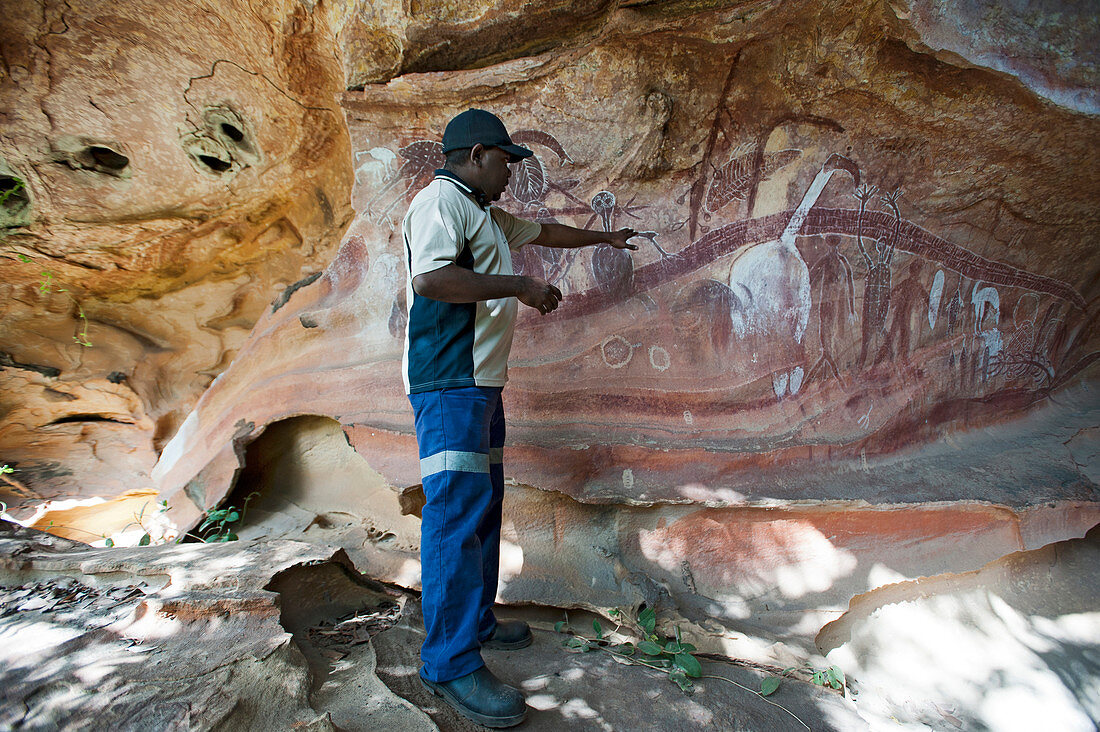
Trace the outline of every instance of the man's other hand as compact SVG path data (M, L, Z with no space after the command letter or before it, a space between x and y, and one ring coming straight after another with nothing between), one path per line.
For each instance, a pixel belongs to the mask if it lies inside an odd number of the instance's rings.
M563 296L559 289L540 278L534 277L525 277L524 287L521 293L517 296L520 302L537 310L544 315L556 309Z

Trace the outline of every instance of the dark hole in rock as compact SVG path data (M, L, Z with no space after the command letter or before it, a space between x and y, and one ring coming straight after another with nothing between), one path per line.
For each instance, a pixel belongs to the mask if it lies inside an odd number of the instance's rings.
M9 210L18 210L30 202L26 192L26 187L23 180L14 176L4 175L0 175L0 205Z
M109 148L101 146L91 146L86 150L97 166L101 167L108 170L117 172L122 170L128 166L130 161L127 157Z
M119 384L126 380L127 376L124 372L114 371L109 374L107 378L112 383Z
M71 423L96 422L107 422L123 424L127 424L127 422L98 414L71 414L51 421L49 424L53 425Z
M213 170L220 173L226 171L231 167L231 163L209 155L199 155L199 160Z
M244 133L236 127L228 123L221 123L221 129L224 134L235 142L241 142L244 138Z
M15 360L10 353L0 351L0 366L26 370L36 372L51 378L55 378L60 375L61 371L57 368L35 364L23 363Z

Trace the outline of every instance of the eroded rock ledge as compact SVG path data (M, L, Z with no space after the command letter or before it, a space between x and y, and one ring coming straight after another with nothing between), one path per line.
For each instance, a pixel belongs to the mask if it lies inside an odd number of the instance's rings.
M126 549L89 549L86 545L0 522L0 594L4 601L1 726L16 728L76 728L95 718L97 726L119 730L184 729L281 729L336 730L331 709L311 707L314 673L291 636L320 620L378 603L387 594L365 582L340 550L300 542L195 544ZM356 722L400 729L433 729L427 717L391 693L370 673L357 679L363 699L356 710Z

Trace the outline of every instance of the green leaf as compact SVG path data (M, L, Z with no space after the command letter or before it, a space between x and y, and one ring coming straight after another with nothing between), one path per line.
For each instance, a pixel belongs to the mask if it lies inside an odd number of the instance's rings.
M627 642L613 647L611 649L623 655L629 655L627 656L634 655L635 649L632 643Z
M817 685L823 686L826 685L824 674L822 671L814 671L812 678L812 682Z
M646 641L642 641L637 644L637 649L650 656L658 656L663 653L663 649L655 643L647 640Z
M147 532L140 538L138 546L146 546L150 545L151 541L151 537Z
M608 613L610 617L615 618L620 616L621 615L621 611L617 609L611 609Z
M797 668L795 667L787 667L782 670L781 675L786 676L791 673L797 670Z
M639 625L644 629L647 634L651 634L654 632L656 620L656 615L653 609L648 607L641 611L638 619Z
M692 644L688 643L681 643L681 649L685 652L695 652L698 648Z
M554 628L555 632L562 633L567 624L565 620L555 622Z
M698 678L702 673L702 668L700 663L693 655L686 653L677 653L674 658L674 663L685 672L688 676Z
M115 544L113 539L111 538L106 538L105 545L105 546L109 548L113 548Z
M839 681L842 686L846 683L846 679L844 673L838 666L834 665L829 668L828 671L832 676L835 680Z
M18 257L20 261L25 263L29 263L32 261L31 258L24 254L19 254Z
M761 686L761 696L767 696L775 692L781 685L780 677L770 676L763 679Z
M240 516L239 512L232 510L227 515L224 519L226 523L231 523L235 522L239 520Z
M593 628L595 632L597 639L602 639L603 635L603 631L602 626L598 620L593 620Z
M669 672L669 678L674 682L685 692L690 692L693 688L693 684L680 669L674 669Z
M683 651L682 647L680 645L677 641L673 640L668 640L665 644L664 649L665 651L674 655Z

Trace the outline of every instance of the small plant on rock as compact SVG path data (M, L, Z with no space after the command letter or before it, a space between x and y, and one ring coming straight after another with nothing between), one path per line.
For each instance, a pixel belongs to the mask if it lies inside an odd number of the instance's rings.
M693 644L683 641L681 630L677 625L673 638L660 636L656 631L656 614L652 608L643 607L635 620L619 609L611 609L608 614L617 626L606 635L599 619L592 622L594 638L575 633L566 619L555 624L555 631L570 635L561 644L571 651L581 653L596 651L606 652L622 663L639 665L663 672L686 693L693 693L695 687L691 679L712 679L724 681L760 698L763 702L782 710L807 730L811 729L799 717L782 705L765 698L779 687L778 677L769 677L764 680L765 690L755 691L725 676L705 675ZM640 639L636 641L618 642L611 637L625 635Z
M811 666L785 668L782 672L782 677L790 677L796 672L801 672L810 676L812 682L816 685L831 688L839 691L845 689L847 682L843 672L838 666L834 665L824 669L817 669ZM765 697L773 693L781 686L781 678L776 676L769 676L762 681L760 694Z
M147 501L142 507L140 511L133 516L134 520L123 527L122 531L124 531L132 526L137 526L144 532L138 542L138 546L150 546L153 542L152 533L145 523L146 511L149 505ZM166 513L169 507L167 500L162 500L157 503L158 507L155 514L160 515ZM104 546L112 549L115 545L114 539L108 536L104 536Z
M65 295L72 303L76 310L80 325L76 334L72 338L74 342L84 347L93 347L88 337L88 319L81 303L68 288L62 287L53 273L48 270L44 270L40 272L41 279L37 287L39 293L48 294L54 293ZM33 263L32 259L25 254L19 253L17 258L24 263Z
M209 543L235 541L239 539L238 535L232 531L230 525L240 521L241 513L233 506L219 509L212 509L208 511L205 518L197 530L203 541Z
M625 626L636 636L642 638L636 644L632 642L614 643L605 636L601 623L597 620L592 621L595 637L591 638L576 634L572 634L566 621L559 621L555 626L555 631L571 633L571 637L563 641L563 645L575 652L588 652L594 650L603 650L626 662L644 666L663 672L684 691L689 692L694 689L690 679L701 677L702 667L699 661L692 655L697 647L683 641L679 626L675 630L675 638L663 638L656 633L656 614L652 608L644 608L635 621L615 608L608 613L617 624L612 633L619 634Z
M197 529L198 535L193 537L205 543L212 543L234 541L240 539L231 526L243 520L249 501L260 493L254 491L245 498L239 511L234 506L212 509L207 512L204 519Z

